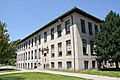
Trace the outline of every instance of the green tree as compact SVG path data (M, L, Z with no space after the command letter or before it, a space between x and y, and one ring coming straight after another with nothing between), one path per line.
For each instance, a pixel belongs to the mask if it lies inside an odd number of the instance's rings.
M8 32L6 29L6 24L5 23L0 21L0 63L5 63L7 59L8 53L7 49L9 45L8 46L9 36L7 32Z
M96 45L95 50L97 56L97 60L99 64L100 67L101 65L101 63L104 62L106 63L106 61L110 60L114 62L115 62L116 66L116 68L120 68L119 67L118 63L120 62L120 18L119 14L114 13L116 12L110 11L108 15L106 16L105 20L102 24L102 31L97 33L95 44Z

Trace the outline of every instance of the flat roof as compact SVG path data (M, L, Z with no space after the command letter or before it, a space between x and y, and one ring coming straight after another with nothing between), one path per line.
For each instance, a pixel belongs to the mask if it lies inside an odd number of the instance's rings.
M71 14L75 12L76 12L80 14L93 20L98 22L102 22L103 21L98 18L94 16L93 16L90 14L76 7L73 8L61 15L56 18L50 22L39 29L34 32L23 39L17 44L19 44L26 40L37 33L46 28L58 21L60 19L62 19Z

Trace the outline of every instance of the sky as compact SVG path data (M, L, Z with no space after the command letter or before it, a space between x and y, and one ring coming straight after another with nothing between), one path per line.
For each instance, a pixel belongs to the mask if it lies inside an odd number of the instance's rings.
M113 11L120 14L120 0L0 0L0 21L5 22L7 25L8 34L10 34L10 41L16 40L18 39L22 39L29 35L33 32L40 28L49 22L62 14L75 6L92 15L102 20L103 20L110 10L114 10Z

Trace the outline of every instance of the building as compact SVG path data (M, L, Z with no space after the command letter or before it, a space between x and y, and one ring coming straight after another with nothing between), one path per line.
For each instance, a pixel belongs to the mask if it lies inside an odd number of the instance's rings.
M97 68L97 63L95 58L96 58L95 54L93 51L94 42L95 38L95 33L99 31L100 31L100 23L103 22L99 19L79 9L75 7L52 21L33 33L26 37L18 43L17 50L17 67L20 68L29 68L50 69L54 69L73 70L77 70L92 69Z

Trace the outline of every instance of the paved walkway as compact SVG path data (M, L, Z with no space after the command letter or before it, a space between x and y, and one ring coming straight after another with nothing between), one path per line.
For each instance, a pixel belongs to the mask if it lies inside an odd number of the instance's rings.
M17 73L31 72L40 72L44 73L55 74L69 76L78 77L85 78L89 80L120 80L120 78L114 77L103 76L97 75L81 74L77 73L61 72L57 71L43 70L24 70L20 71L10 72L6 72L2 73L4 72L0 73L0 75L6 74Z

